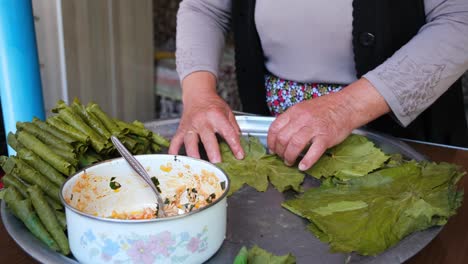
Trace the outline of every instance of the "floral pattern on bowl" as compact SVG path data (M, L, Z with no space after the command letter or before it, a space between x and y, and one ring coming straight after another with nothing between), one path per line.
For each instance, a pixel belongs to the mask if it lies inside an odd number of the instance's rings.
M88 252L90 259L94 259L98 262L121 263L141 263L145 264L163 262L180 263L186 261L192 254L204 252L208 246L208 240L207 235L208 229L206 225L201 232L193 236L187 232L175 233L169 231L165 231L154 234L143 235L145 236L135 234L117 235L116 237L110 236L106 233L95 233L90 229L83 233L80 239L80 244Z

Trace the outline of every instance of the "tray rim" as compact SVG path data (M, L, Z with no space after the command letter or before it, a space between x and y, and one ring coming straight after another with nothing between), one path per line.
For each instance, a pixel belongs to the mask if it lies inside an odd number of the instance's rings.
M78 262L71 257L62 255L49 249L23 227L21 230L16 230L15 224L23 224L21 223L11 223L12 220L17 221L8 209L3 199L0 204L0 208L1 218L6 231L19 247L37 261L45 263L64 263L77 264ZM410 154L411 158L418 160L428 160L428 158L414 149L404 142L394 137L369 130L364 128L353 130L353 133L382 139L398 148L402 148ZM439 227L432 227L430 232L433 232L433 236L427 243L421 244L419 250L412 252L403 256L396 256L402 263L415 255L428 245L438 234L442 230L443 226ZM244 122L271 122L275 118L267 117L244 115L236 116L236 120L241 123ZM180 118L172 118L174 119L156 120L145 123L145 126L154 128L171 125L179 124ZM263 133L260 131L242 131L243 135L255 135L256 133L264 135L268 128L263 128ZM372 263L380 260L379 255L374 258L367 259L362 263ZM383 254L397 247L405 238L394 246L381 253ZM387 256L387 258L383 257L383 260L390 260L389 258L394 256Z

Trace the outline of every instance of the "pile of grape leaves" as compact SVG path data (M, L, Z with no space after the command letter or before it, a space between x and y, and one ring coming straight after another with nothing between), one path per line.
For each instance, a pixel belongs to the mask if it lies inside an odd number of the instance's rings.
M308 230L322 241L329 244L332 252L356 252L362 255L376 255L397 243L407 235L434 226L444 225L460 206L463 199L463 191L457 190L456 184L465 174L457 165L446 163L438 164L426 161L405 160L398 154L386 155L364 136L352 135L338 145L329 149L307 173L321 180L321 186L302 191L301 185L304 175L295 168L285 166L279 157L267 154L262 144L254 136L241 141L247 157L243 160L236 160L225 143L221 145L223 162L219 166L225 170L231 181L231 194L247 183L259 191L265 191L268 186L268 180L280 191L291 189L301 193L294 199L285 201L282 206L309 221Z

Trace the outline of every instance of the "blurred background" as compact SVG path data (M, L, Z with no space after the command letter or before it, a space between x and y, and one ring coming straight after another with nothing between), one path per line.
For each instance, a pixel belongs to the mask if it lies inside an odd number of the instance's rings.
M176 15L180 0L140 0L136 1L118 0L84 0L74 1L52 0L32 0L45 110L47 116L58 100L72 101L77 96L84 104L92 101L97 103L112 116L128 121L137 119L143 122L159 118L178 118L182 112L180 83L175 68L175 41ZM220 72L218 89L221 95L234 110L242 110L236 87L233 44L230 35L228 35ZM468 73L463 79L466 110L468 120ZM1 124L0 147L2 154L6 154L5 135Z
M141 0L137 1L109 0L53 1L33 0L36 29L46 112L49 113L58 99L79 97L85 103L91 100L96 102L112 115L125 120L137 119L147 121L156 118L167 118L179 116L181 112L179 79L175 70L175 43L176 15L180 0ZM236 108L240 107L236 94L232 43L227 43L220 79L221 94ZM60 34L60 23L64 25ZM63 59L59 52L63 49ZM59 1L62 7L56 6Z

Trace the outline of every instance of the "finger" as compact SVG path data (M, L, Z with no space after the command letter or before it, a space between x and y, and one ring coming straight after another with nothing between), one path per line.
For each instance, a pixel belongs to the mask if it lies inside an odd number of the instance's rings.
M172 139L168 150L168 153L172 155L177 155L184 141L184 134L182 133L176 133Z
M309 169L312 165L316 163L326 150L327 149L327 145L325 144L325 140L324 140L319 137L316 137L312 139L312 143L309 149L306 154L302 159L299 164L299 170L300 170L304 171Z
M301 153L310 143L313 136L313 130L307 127L304 127L293 134L288 143L284 152L284 156L283 158L286 165L290 166L294 164Z
M221 162L221 157L219 147L219 145L215 134L210 131L208 133L208 131L201 134L200 133L200 137L206 152L208 156L209 161L213 163L217 163Z
M234 129L235 129L235 131L238 135L239 137L241 134L241 130L234 115L231 112L228 117L229 121Z
M198 146L199 140L198 134L196 132L192 131L187 131L184 136L184 142L186 151L188 156L196 158L200 158L199 150Z
M221 124L220 128L217 131L225 140L229 146L232 152L238 160L239 159L243 159L245 155L240 142L240 137L239 132L237 132L235 127L231 126L231 122L226 122L226 124Z
M279 133L289 122L289 118L287 114L283 114L279 116L272 122L272 123L269 128L267 138L267 143L269 150L271 154L275 154L276 152L275 147L277 143L276 143Z
M299 124L296 122L291 122L288 124L279 131L277 136L276 139L276 143L274 147L274 150L276 154L284 159L286 149L293 137L297 134L303 129L304 129L304 125L303 124ZM292 165L292 163L286 163L286 165ZM311 138L311 136L308 137Z

